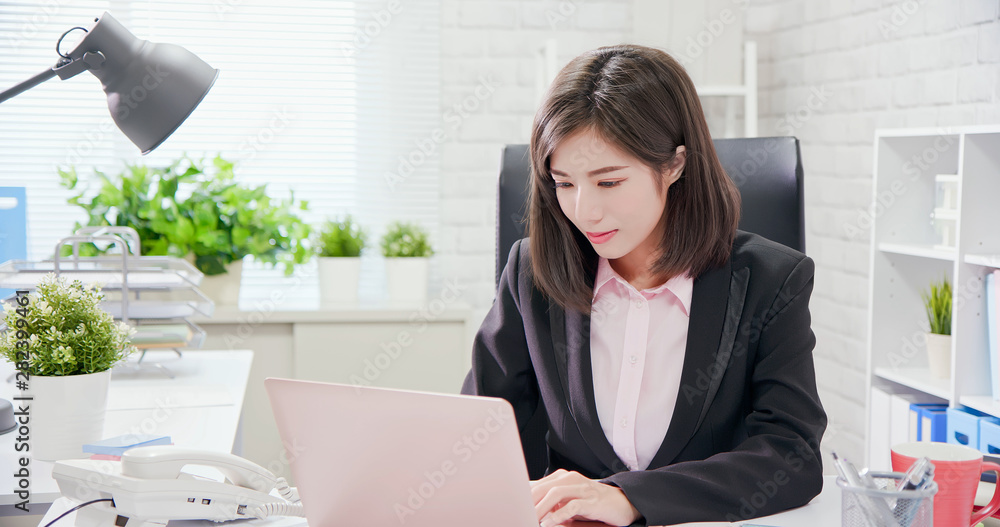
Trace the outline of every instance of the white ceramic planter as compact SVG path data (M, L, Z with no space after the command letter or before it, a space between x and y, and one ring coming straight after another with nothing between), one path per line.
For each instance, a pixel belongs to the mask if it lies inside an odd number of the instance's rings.
M238 306L243 263L242 259L230 263L227 267L227 273L210 276L204 276L199 289L218 306Z
M929 368L931 375L940 378L950 378L951 368L951 336L927 333L926 338L927 342L926 346L928 357Z
M82 452L82 445L102 439L107 404L111 370L83 375L59 376L32 376L29 380L29 388L27 392L33 399L25 402L30 405L30 432L28 441L32 458L38 460L53 460L77 458L87 458L91 454ZM15 407L22 402L16 400Z
M354 306L358 304L358 292L361 269L361 257L320 257L318 261L318 269L320 289L320 303L325 306Z
M399 258L386 258L385 263L389 304L409 306L413 305L422 306L427 303L428 264L430 259L422 257L401 257Z

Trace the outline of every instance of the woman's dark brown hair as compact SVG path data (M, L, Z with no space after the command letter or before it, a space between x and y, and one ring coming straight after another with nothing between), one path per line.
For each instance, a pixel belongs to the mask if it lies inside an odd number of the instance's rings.
M528 215L528 230L534 282L542 292L564 308L590 313L598 256L587 239L563 214L556 197L549 165L550 156L562 140L579 131L592 130L606 142L637 158L661 176L674 157L677 146L686 146L686 160L682 176L670 187L666 208L660 221L664 234L652 272L663 282L684 272L694 277L728 261L739 218L740 195L718 160L695 87L681 65L664 51L636 45L620 45L599 48L576 57L557 75L534 119L530 145L532 171ZM657 180L658 189L663 192L663 177Z

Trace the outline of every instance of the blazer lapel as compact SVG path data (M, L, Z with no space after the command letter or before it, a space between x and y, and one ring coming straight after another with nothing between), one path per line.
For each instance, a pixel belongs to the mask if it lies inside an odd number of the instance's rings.
M678 396L668 429L663 442L651 461L650 467L664 466L673 461L694 434L701 419L702 411L709 401L712 388L712 366L717 359L717 351L727 338L724 334L724 326L731 325L734 336L742 308L743 298L731 299L731 261L724 266L705 272L695 280L692 296L687 340ZM735 300L739 302L735 320L729 321L727 306Z
M627 471L627 467L618 457L603 431L598 416L594 391L592 366L590 351L590 316L572 310L567 312L553 303L549 310L555 356L564 394L569 404L570 410L583 437L594 454L613 472Z

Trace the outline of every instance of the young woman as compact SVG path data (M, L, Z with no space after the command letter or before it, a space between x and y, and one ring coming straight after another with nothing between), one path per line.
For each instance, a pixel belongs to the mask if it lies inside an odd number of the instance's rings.
M463 393L502 397L512 403L521 431L537 409L547 414L546 475L531 486L542 527L583 519L618 525L749 519L804 505L822 489L822 470L819 443L827 421L817 393L812 355L815 342L808 306L815 271L812 260L791 249L738 229L740 196L718 161L695 88L682 67L666 53L646 47L623 45L597 49L575 58L558 75L535 119L530 144L532 171L527 238L514 244L499 283L497 297L475 340L472 369L463 385Z

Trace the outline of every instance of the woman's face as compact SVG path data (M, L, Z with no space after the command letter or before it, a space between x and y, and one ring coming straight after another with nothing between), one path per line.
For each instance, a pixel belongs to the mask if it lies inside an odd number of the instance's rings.
M683 155L678 155L679 168L673 167L667 171L663 192L658 191L656 183L657 174L637 159L606 142L588 128L568 136L556 147L550 158L550 171L555 181L557 199L564 214L589 240L597 254L610 260L624 259L621 263L633 273L642 273L648 267L650 255L656 250L663 235L657 228L666 205L667 189L679 176L683 167Z

